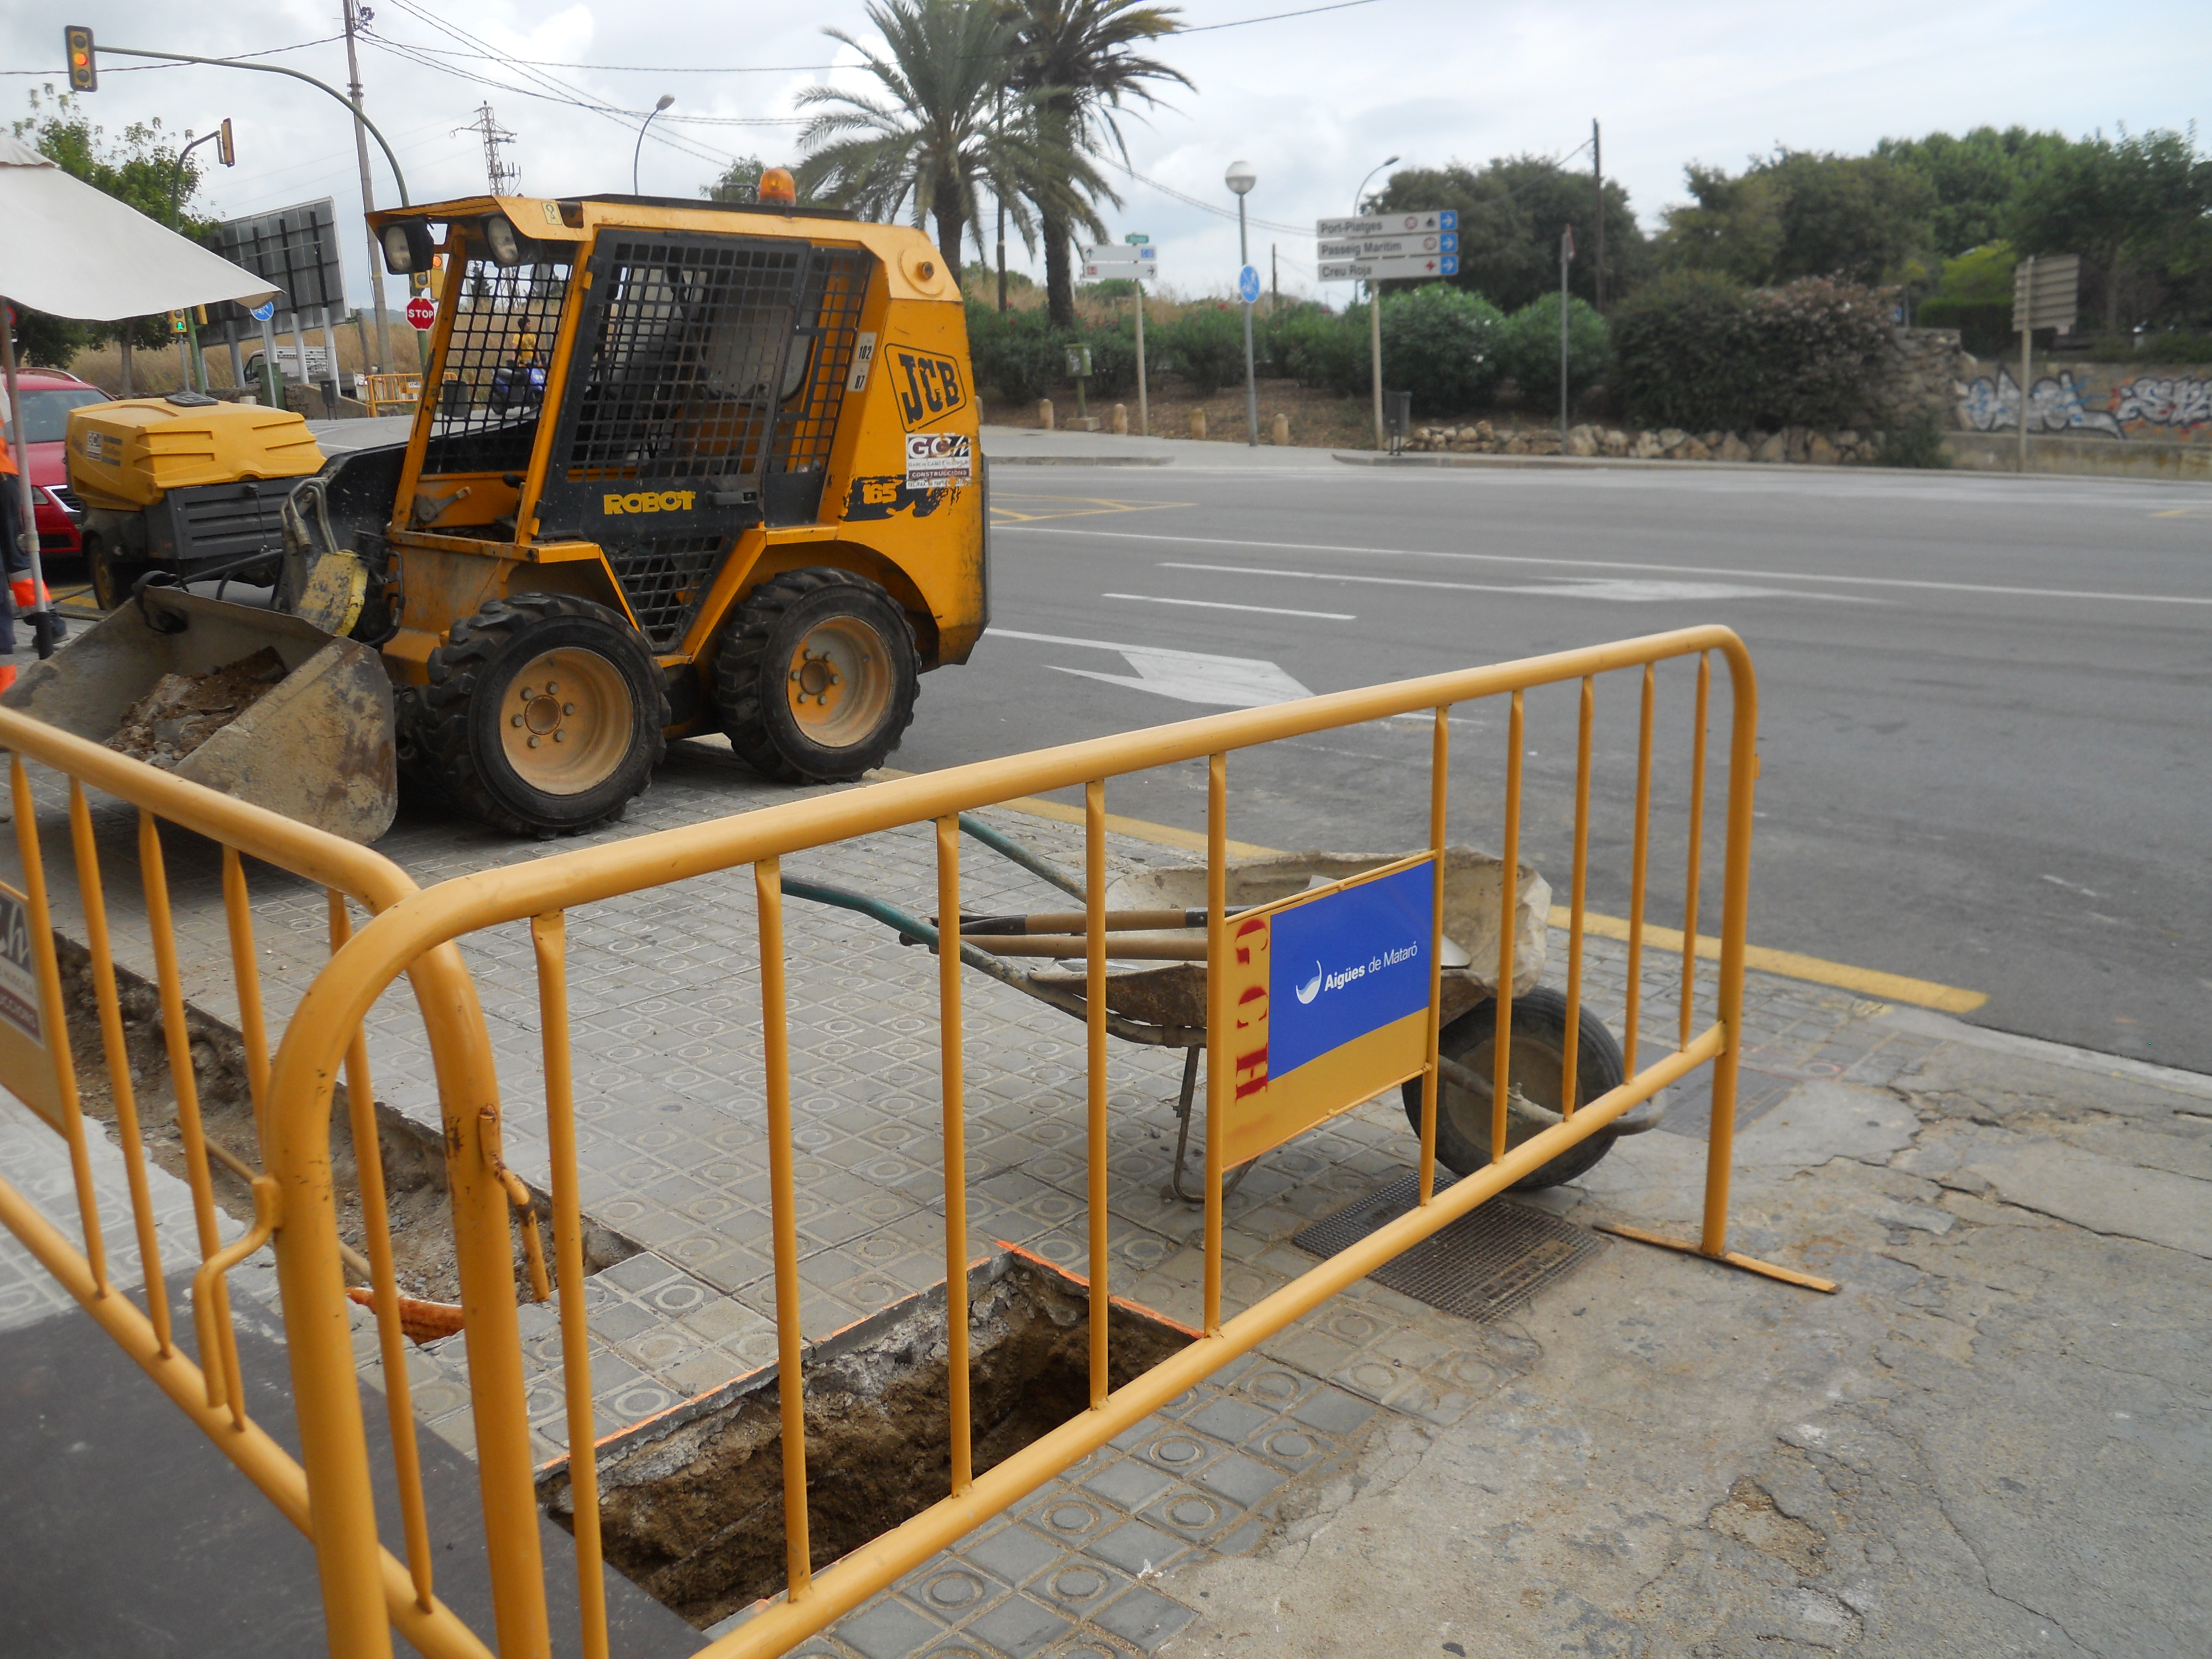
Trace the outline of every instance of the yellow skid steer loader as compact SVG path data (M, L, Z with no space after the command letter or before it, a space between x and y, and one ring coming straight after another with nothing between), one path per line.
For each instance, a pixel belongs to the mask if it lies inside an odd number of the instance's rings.
M302 672L316 632L374 649L390 684L389 729L327 750L330 768L368 764L381 736L403 769L476 818L514 833L553 836L607 823L647 787L668 738L720 730L750 766L778 781L848 780L882 763L912 720L921 672L965 660L988 620L986 488L957 275L918 229L862 222L821 208L612 197L541 199L483 197L376 213L370 222L395 275L445 267L422 394L408 442L342 455L290 492L276 605L286 616L285 667ZM200 626L210 599L184 608L141 581L134 597L3 699L76 728L131 704L180 661L170 635ZM371 802L331 828L369 841L388 827L393 800L319 777L329 799ZM373 700L332 683L350 720L374 718ZM246 629L268 612L224 604L223 623ZM85 673L138 678L85 696Z

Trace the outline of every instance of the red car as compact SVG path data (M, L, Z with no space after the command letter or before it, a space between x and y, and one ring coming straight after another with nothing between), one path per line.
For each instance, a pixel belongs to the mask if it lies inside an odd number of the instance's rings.
M24 431L42 558L77 557L82 550L78 527L84 509L69 485L65 443L69 412L76 407L112 401L108 393L61 370L26 368L19 371L18 381L25 422ZM12 449L14 433L8 434Z

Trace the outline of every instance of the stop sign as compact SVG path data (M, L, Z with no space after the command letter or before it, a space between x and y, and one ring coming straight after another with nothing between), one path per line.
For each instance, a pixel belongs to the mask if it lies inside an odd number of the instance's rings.
M432 327L437 310L434 302L426 295L417 295L409 301L405 307L405 315L409 323L417 330L426 331Z

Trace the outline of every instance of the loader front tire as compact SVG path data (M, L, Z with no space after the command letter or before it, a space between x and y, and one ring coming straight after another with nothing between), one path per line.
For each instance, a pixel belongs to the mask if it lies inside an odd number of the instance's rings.
M578 833L621 818L630 800L644 792L665 750L665 728L672 718L660 673L642 636L619 614L592 601L557 594L524 594L488 603L453 630L428 659L428 681L416 703L418 760L453 804L495 828L542 837Z
M715 702L734 752L757 773L776 781L832 781L854 779L884 762L912 720L918 693L918 653L912 626L890 593L863 576L838 568L811 568L784 573L755 588L723 633L715 670Z

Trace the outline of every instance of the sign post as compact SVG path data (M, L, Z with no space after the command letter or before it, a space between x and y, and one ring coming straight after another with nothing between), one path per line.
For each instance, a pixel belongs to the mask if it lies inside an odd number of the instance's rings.
M2076 318L2080 261L2078 255L2030 256L2015 267L2014 314L2021 332L2021 362L2019 391L2019 428L2017 471L2024 474L2027 469L2029 426L2033 400L2032 343L2033 330L2045 326L2063 333L2069 331Z
M1085 281L1128 280L1135 286L1135 343L1139 404L1139 428L1140 435L1149 435L1148 404L1145 336L1145 283L1158 277L1158 251L1146 234L1130 233L1121 244L1090 245L1080 247Z
M1386 447L1380 325L1380 282L1387 280L1430 280L1455 276L1460 267L1456 210L1437 210L1362 215L1316 221L1316 267L1320 281L1366 282L1370 293L1371 384L1376 450Z
M1565 455L1570 415L1569 372L1568 290L1569 267L1576 254L1571 224L1563 229L1560 247L1560 290L1559 360L1561 378L1559 414L1561 454Z

